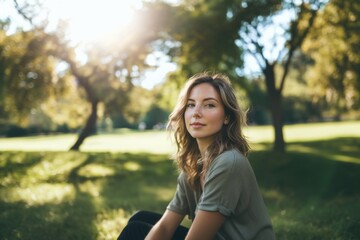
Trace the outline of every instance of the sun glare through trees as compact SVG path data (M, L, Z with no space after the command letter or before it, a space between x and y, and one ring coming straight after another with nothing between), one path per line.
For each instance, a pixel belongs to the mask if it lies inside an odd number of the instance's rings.
M126 27L134 17L134 10L139 7L142 1L137 0L123 0L119 1L113 0L95 0L85 1L79 0L73 1L69 0L61 1L48 0L45 3L48 8L50 13L49 18L54 21L58 20L65 21L69 31L70 39L75 42L80 42L84 43L101 41L112 37L113 33L120 31Z

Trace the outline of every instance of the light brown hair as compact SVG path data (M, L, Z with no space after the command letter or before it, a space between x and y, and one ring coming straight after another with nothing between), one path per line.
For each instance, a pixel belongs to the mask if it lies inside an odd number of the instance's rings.
M188 80L179 97L177 104L169 117L168 129L173 132L177 146L176 162L180 171L184 171L187 175L187 179L192 188L197 189L200 185L200 175L207 171L208 167L217 156L226 150L233 149L237 149L246 156L250 148L248 143L242 131L242 127L246 125L246 112L241 110L230 81L227 76L220 74L213 75L202 73L194 76ZM225 114L229 120L229 123L223 126L220 132L216 134L214 142L207 147L204 156L202 156L198 147L197 142L189 133L186 128L184 116L189 95L192 89L197 85L202 83L209 83L219 93L225 110Z

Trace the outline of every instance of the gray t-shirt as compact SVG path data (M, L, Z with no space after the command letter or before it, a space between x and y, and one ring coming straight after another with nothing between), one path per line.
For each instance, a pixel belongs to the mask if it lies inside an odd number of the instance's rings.
M194 220L197 210L215 212L219 212L226 216L226 220L216 235L216 239L227 240L243 240L241 239L271 240L275 239L271 221L259 190L255 176L251 166L247 158L238 151L234 149L223 152L215 159L209 168L206 174L203 193L200 189L195 191L191 188L186 179L186 175L183 171L179 176L176 192L167 209L184 215L188 215L191 220Z

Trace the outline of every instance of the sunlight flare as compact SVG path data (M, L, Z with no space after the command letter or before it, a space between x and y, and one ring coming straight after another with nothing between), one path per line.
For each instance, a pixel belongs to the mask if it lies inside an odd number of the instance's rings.
M47 4L52 18L57 20L66 21L68 25L69 34L72 41L85 43L101 41L105 39L111 38L114 33L123 30L130 22L134 16L134 10L140 6L141 2L140 0L75 0L64 0L60 1L52 0L48 0Z

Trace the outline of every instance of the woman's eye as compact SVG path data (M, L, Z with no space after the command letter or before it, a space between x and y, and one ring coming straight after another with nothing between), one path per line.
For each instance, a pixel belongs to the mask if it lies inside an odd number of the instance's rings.
M209 108L214 108L216 106L213 104L206 104L205 106Z
M188 108L193 108L195 105L193 103L189 103L185 106Z

